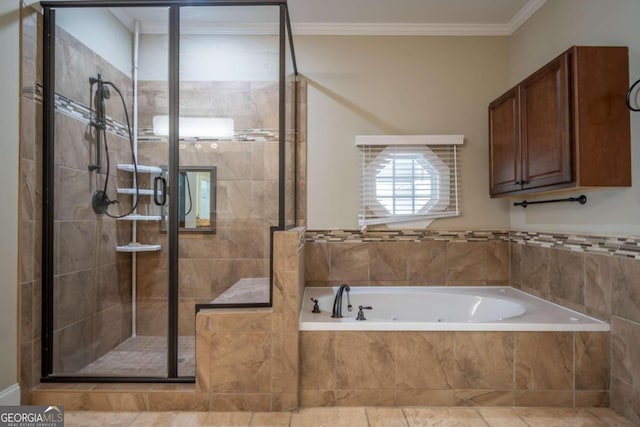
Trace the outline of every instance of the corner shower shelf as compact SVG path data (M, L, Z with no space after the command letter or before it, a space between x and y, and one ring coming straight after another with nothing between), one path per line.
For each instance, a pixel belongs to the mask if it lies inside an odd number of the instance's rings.
M160 251L163 247L160 245L151 245L141 244L137 242L132 242L127 245L115 247L117 252L137 253L140 252L151 252ZM162 173L162 169L158 167L141 165L125 164L118 164L117 169L133 173L137 170L138 173L143 173L158 174ZM132 214L118 219L120 220L133 221L159 221L163 218L161 216L149 215ZM150 189L138 189L138 191L134 188L118 188L117 193L121 194L136 195L136 191L140 196L145 195L154 195L154 191Z
M117 246L116 251L119 252L137 253L140 252L152 252L159 251L163 248L161 245L148 245L137 243L130 243L127 245L121 246Z
M138 173L162 173L162 169L155 166L151 166L137 165L137 169ZM116 169L134 173L135 169L133 164L118 164Z
M132 214L121 218L118 218L118 220L139 221L159 221L162 219L161 216L153 216L136 214Z

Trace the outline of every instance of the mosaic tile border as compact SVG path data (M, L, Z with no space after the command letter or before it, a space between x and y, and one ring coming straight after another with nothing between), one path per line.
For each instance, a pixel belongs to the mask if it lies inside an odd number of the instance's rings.
M277 142L279 139L278 131L270 129L237 129L233 137L228 139L203 139L197 138L181 139L181 141L198 142ZM90 111L88 107L72 99L57 93L55 95L55 110L60 113L76 119L86 124L90 123ZM106 115L106 130L111 133L120 137L127 139L129 138L127 126L123 123L116 120ZM156 136L150 128L140 128L138 132L138 140L141 142L167 142L167 138ZM39 103L42 103L43 97L43 89L41 84L37 84L32 87L31 86L23 88L23 95Z
M451 231L409 230L373 230L362 232L359 230L308 230L305 235L305 239L307 243L316 242L342 242L346 243L385 242L408 242L431 241L478 242L489 241L498 241L509 242L509 232L501 230L473 230Z
M236 129L233 137L225 139L205 138L181 138L181 141L194 142L266 142L278 142L279 138L277 130L269 129ZM163 136L158 136L154 134L153 129L149 128L139 128L139 142L167 142L167 137Z
M538 246L548 248L563 249L578 252L590 253L623 257L627 258L640 259L640 238L636 237L612 236L594 235L570 233L552 233L521 231L510 231L510 241L517 244Z
M63 95L55 93L55 110L60 113L78 120L83 123L90 124L90 111L88 107L78 102ZM105 122L107 131L113 134L126 139L130 138L129 137L127 125L108 116L106 116ZM31 87L23 89L23 94L30 96L36 102L42 103L43 97L43 90L42 85L36 84L32 89Z
M570 233L553 233L522 231L484 230L444 231L412 230L378 230L362 232L358 230L306 230L305 237L305 243L356 243L379 242L409 242L432 241L465 242L501 241L524 245L529 245L580 252L640 259L640 237L611 236Z

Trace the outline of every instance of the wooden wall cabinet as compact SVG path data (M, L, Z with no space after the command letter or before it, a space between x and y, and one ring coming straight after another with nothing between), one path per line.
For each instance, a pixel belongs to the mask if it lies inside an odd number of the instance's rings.
M630 114L624 103L628 86L628 49L624 47L594 47L574 46L549 63L494 101L489 106L490 186L491 197L513 196L568 189L631 186Z

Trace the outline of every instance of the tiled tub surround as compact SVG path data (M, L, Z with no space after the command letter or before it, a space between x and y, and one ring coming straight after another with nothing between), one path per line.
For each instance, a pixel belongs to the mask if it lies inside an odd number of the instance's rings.
M611 407L635 423L640 425L640 344L640 239L627 237L591 236L518 232L512 232L511 255L511 284L515 287L568 307L606 320L611 323Z
M605 332L426 332L302 331L300 337L301 367L301 406L522 406L557 406L562 407L607 406L609 401L609 334Z
M403 286L422 285L507 285L509 281L509 232L497 231L482 232L376 231L364 233L345 231L311 231L306 234L305 257L305 280L307 286L335 286L345 282L351 285L398 285Z
M403 231L381 230L364 233L348 230L307 232L305 279L308 286L334 286L346 281L351 284L390 285L446 285L458 284L453 278L462 273L467 285L493 283L474 279L474 275L486 273L486 278L495 277L493 271L495 265L502 266L495 275L515 287L581 312L609 321L611 325L610 399L611 407L640 425L640 350L636 343L640 342L640 252L640 239L626 236L608 236L509 231ZM481 248L484 243L485 263L480 256L459 259L454 254L470 250L467 246ZM501 248L498 264L493 261L490 250L492 246ZM506 250L500 242L509 242ZM397 250L405 256L394 256ZM303 405L310 400L301 399ZM386 265L396 267L381 269ZM504 254L511 259L505 261Z

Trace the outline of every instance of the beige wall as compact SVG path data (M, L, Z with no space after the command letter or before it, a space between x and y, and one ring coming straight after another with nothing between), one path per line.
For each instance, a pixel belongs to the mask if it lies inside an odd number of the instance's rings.
M298 67L308 80L308 225L309 229L332 228L357 228L359 154L354 143L357 134L465 134L462 158L462 217L435 221L430 228L503 228L509 225L507 200L490 200L488 187L487 104L498 95L508 81L508 39L504 37L295 37Z
M622 45L630 47L630 82L640 79L640 27L637 22L640 15L640 3L636 0L618 0L611 2L596 0L550 0L510 38L509 54L510 64L510 84L505 84L502 90L506 90L572 45ZM640 179L640 115L632 113L632 178L635 187L585 192L589 200L585 207L565 204L548 205L543 208L511 208L511 228L520 230L577 231L610 234L640 234L640 196L637 189Z
M130 78L132 73L133 35L109 10L96 8L61 8L56 11L56 24L126 75ZM108 44L105 40L109 40Z
M279 45L278 36L222 35L212 35L182 34L180 45L180 81L227 81L231 82L246 81L278 81L278 51ZM140 38L139 63L139 80L168 81L168 34L142 34Z
M18 214L19 116L19 8L20 4L18 0L0 2L0 50L4 56L0 64L0 74L4 82L0 88L0 119L2 155L0 159L0 201L0 224L2 224L0 243L0 270L1 274L0 289L0 334L2 345L0 353L0 392L17 382L17 306L18 272L17 268L18 230Z

